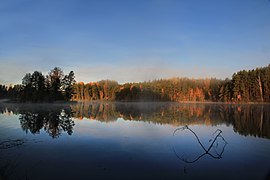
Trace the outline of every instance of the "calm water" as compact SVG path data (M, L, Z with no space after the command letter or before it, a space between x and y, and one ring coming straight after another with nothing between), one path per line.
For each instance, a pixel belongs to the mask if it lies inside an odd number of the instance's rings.
M26 104L0 104L0 179L25 179L29 180L50 179L166 179L253 179L270 179L270 105L234 105L212 104L140 103L78 103L69 105L55 104L34 105Z

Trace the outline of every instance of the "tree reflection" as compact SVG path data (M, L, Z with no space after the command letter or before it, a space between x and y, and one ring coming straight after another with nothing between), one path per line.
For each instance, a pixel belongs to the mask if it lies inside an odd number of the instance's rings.
M214 126L222 124L229 126L233 126L234 131L242 135L248 135L261 137L270 139L270 105L240 104L225 104L183 103L139 103L95 102L90 102L86 103L78 103L59 105L53 105L49 104L40 106L36 105L33 108L33 105L17 104L0 104L0 113L3 113L7 115L19 114L22 128L24 131L34 133L34 134L39 133L42 128L53 137L58 137L62 131L72 134L74 122L71 118L82 119L84 118L92 120L97 120L103 122L111 122L115 121L119 118L126 120L150 122L157 124L169 124L174 126L195 125L193 124L199 125Z
M195 125L193 124L201 125L214 126L222 124L229 126L233 126L235 132L237 132L242 135L251 135L266 138L270 138L270 105L261 105L249 104L245 105L237 104L208 104L198 103L194 104L190 103L183 104L179 103L107 103L79 103L71 105L71 108L74 113L74 117L80 119L84 118L93 119L103 122L115 121L119 118L123 118L125 120L140 121L149 122L157 124L169 124L174 126Z
M214 139L209 140L209 142L212 142L208 148L205 148L201 141L195 132L186 125L186 126L179 128L177 128L174 132L173 134L174 136L176 132L181 130L182 131L187 130L193 134L201 148L202 148L204 152L197 156L196 158L192 159L191 160L186 157L188 156L179 155L176 151L173 145L173 149L174 153L176 156L176 157L186 163L194 163L204 156L208 155L213 158L216 159L221 159L225 149L228 143L227 142L222 135L222 131L219 129L218 129L212 134L216 134L214 138ZM215 152L210 152L211 150L212 148L214 151ZM220 147L220 152L219 150Z
M95 120L93 119L98 120L104 122L116 121L119 116L120 116L118 111L115 109L116 107L114 103L102 103L95 102L91 103L78 103L71 105L71 108L74 113L73 112L73 117L79 119L87 118L88 119Z
M45 108L41 109L23 110L19 110L19 118L22 129L27 133L30 132L33 134L39 134L42 129L44 129L52 138L56 138L60 136L62 132L66 132L70 136L73 132L73 128L75 124L73 120L72 119L72 112L70 108L67 108L55 107L53 108Z

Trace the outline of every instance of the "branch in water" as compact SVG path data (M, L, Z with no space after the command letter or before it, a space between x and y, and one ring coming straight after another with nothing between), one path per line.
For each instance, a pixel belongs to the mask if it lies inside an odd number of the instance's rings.
M218 131L218 133L215 137L208 149L206 149L195 132L192 130L186 125L185 126L178 128L173 132L173 136L178 130L184 130L186 129L190 131L196 138L198 142L205 152L198 156L198 157L191 161L187 160L187 158L182 158L184 157L179 156L175 150L174 145L173 148L174 153L177 157L178 158L184 162L189 163L193 163L197 161L202 157L206 155L208 155L212 157L213 158L217 159L221 159L221 157L224 151L227 144L228 144L227 142L221 134L222 134L222 131L219 129L216 130L213 134L213 135L217 133ZM213 146L215 142L216 142L219 137L224 141L224 145L222 150L219 154L216 150L214 146ZM217 155L218 156L215 156L209 152L212 149L212 147ZM218 142L217 145L218 147ZM209 141L210 143L210 140Z

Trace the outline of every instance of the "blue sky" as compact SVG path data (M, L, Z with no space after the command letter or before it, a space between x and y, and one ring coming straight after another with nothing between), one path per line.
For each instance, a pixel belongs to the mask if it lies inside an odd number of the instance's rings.
M22 0L0 0L0 84L21 83L22 78L27 72L40 71L45 74L55 66L61 67L66 73L71 70L75 70L76 80L86 82L107 79L113 79L122 83L148 80L178 76L182 77L199 78L213 77L222 78L230 77L234 72L244 69L250 69L268 65L270 61L270 0L154 0L114 0Z

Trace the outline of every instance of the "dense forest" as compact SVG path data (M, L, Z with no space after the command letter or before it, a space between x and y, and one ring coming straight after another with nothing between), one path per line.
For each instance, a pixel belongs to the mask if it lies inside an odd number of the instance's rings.
M246 69L233 74L232 79L228 79L222 80L214 78L208 79L200 79L178 78L162 79L144 82L119 84L115 81L111 80L104 80L96 82L84 83L83 82L75 83L75 76L72 70L68 75L64 75L63 71L57 67L52 70L45 77L38 70L31 74L29 73L24 76L22 80L22 84L8 87L0 84L0 98L8 98L18 100L24 102L26 101L39 102L60 100L87 101L97 100L110 101L172 101L176 102L191 101L225 102L270 102L270 65L267 66L246 71Z
M135 83L126 83L120 86L116 81L104 80L97 82L93 82L85 84L81 82L74 85L74 94L72 99L77 101L104 100L131 101L173 101L177 102L188 101L202 101L225 102L270 102L270 66L247 71L245 70L233 74L232 79L221 80L213 78L209 79L197 79L179 78L163 79L145 82Z

